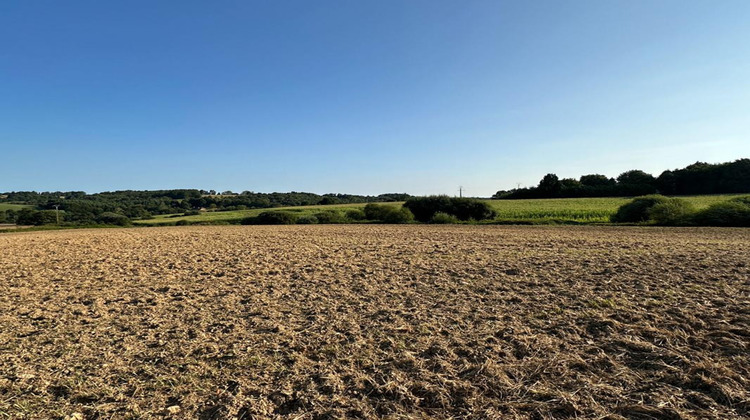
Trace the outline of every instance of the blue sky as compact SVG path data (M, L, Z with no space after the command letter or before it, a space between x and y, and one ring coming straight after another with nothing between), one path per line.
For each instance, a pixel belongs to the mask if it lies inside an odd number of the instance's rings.
M750 156L750 1L662 1L500 1L379 0L375 1L77 1L7 0L0 3L0 190L88 190L195 188L223 190L340 192L366 194L392 192L456 194L461 184L469 195L488 196L500 189L534 185L549 171L566 178L599 172L611 176L636 167L655 174L697 161L720 162Z

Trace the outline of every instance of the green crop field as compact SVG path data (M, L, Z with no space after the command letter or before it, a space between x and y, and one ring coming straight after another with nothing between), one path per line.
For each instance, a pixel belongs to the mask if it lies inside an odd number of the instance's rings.
M609 222L609 216L615 212L619 206L627 202L629 198L606 198L583 198L549 199L501 200L489 200L490 205L498 212L497 221L532 221L536 222L551 221L586 223Z
M633 198L609 197L603 198L572 198L550 199L500 200L487 200L498 213L497 221L516 222L514 221L577 223L609 223L609 217L617 211L618 207L629 201ZM741 195L706 195L704 196L697 196L679 197L692 203L698 210L715 203L725 201Z
M24 208L27 208L32 207L28 205L16 204L0 203L0 211L9 210L20 210Z
M578 223L582 224L597 223L608 223L610 216L623 204L632 198L606 197L608 198L575 198L508 200L486 200L498 213L497 219L488 223ZM193 223L237 223L244 218L256 216L264 211L282 211L293 212L299 216L310 215L327 210L336 210L344 212L351 209L363 209L365 204L324 205L268 208L232 211L210 211L191 216L184 216L180 214L155 216L153 219L133 221L137 225L157 226L162 225L172 225L181 220ZM699 210L715 203L728 200L739 195L711 195L701 196L679 197L690 202ZM400 207L401 203L384 203Z

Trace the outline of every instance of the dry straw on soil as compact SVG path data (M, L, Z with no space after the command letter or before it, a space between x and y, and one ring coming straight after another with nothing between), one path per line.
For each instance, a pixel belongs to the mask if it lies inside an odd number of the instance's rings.
M0 243L0 418L188 418L211 419L238 418L612 418L740 418L749 416L750 230L443 226L258 226L104 230L1 234Z

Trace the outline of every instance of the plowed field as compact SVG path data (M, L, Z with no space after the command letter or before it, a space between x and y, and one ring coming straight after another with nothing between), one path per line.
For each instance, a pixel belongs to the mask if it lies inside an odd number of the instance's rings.
M331 225L327 226L244 226L86 230L0 234L0 419L257 418L610 418L724 419L750 417L750 229L684 229L589 227L421 226Z

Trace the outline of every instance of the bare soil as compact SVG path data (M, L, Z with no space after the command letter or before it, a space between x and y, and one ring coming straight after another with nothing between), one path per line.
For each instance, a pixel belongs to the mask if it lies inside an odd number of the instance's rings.
M750 417L750 229L460 226L356 226L247 226L121 229L6 233L0 236L0 419L271 418L319 419L348 418L492 418L722 419Z

